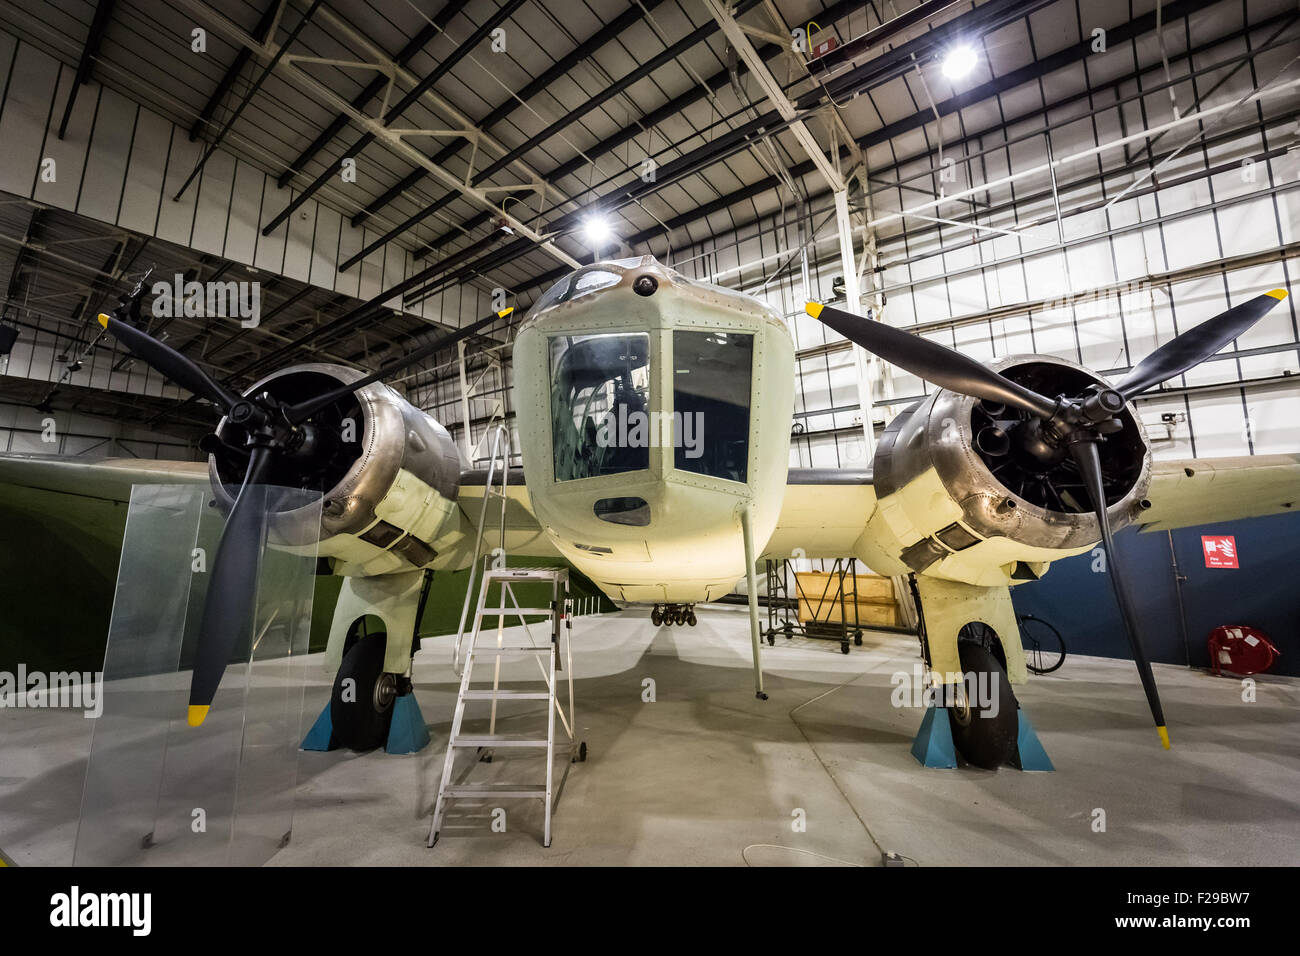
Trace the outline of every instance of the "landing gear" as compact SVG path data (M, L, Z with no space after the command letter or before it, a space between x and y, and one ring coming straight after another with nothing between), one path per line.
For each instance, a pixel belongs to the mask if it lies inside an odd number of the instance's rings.
M1004 669L992 651L982 643L970 640L959 640L958 647L963 675L971 675L965 684L955 685L954 689L958 696L957 702L947 708L954 745L963 758L973 765L987 769L995 769L1011 757L1016 745L1018 729L1018 705Z
M386 633L379 632L357 638L344 656L335 678L330 701L330 717L335 738L340 745L359 751L371 750L385 745L392 719L394 701L400 692L398 675L383 671L386 646Z
M697 619L693 609L693 605L687 604L670 604L666 605L655 605L651 615L652 624L657 627L662 624L669 625L685 625L693 627L697 625Z

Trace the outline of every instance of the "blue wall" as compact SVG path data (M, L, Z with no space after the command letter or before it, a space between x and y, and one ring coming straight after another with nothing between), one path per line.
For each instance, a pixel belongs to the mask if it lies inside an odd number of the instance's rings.
M1207 637L1216 626L1227 624L1248 624L1265 632L1282 653L1270 672L1300 676L1300 574L1296 573L1300 552L1300 512L1178 530L1172 534L1180 570L1189 579L1182 585L1190 655L1185 654L1180 628L1168 537L1165 532L1138 533L1130 528L1117 535L1117 547L1131 578L1131 590L1141 618L1148 652L1154 661L1182 664L1208 668ZM1107 575L1093 572L1091 553L1056 562L1042 579L1012 588L1013 601L1018 613L1029 613L1055 624L1071 653L1132 659ZM1206 569L1201 552L1202 534L1234 534L1239 554L1239 569Z

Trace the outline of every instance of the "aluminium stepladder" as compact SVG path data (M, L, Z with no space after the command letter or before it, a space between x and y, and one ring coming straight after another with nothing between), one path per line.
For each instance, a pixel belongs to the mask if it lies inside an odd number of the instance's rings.
M575 735L571 641L571 610L567 568L488 568L484 570L471 632L427 846L437 843L449 800L460 798L530 798L544 800L544 846L550 847L552 815L571 763L585 758L585 744L579 745ZM495 748L545 748L546 758L545 783L533 784L457 782L453 776L456 754L467 749L476 753L476 761L487 758ZM547 727L545 737L496 733L498 700L535 700L547 702ZM546 690L536 691L500 688L500 671L502 658L534 657ZM541 614L549 615L551 626L550 641L537 644L528 625L524 624L527 644L504 644L505 621L508 616L520 619ZM550 582L552 599L548 608L519 607L511 586L521 582ZM490 724L487 735L462 733L467 702L491 702ZM557 713L568 740L569 752L563 775L556 787L554 772ZM472 687L475 666L490 662L494 671L491 688ZM561 705L556 691L561 651L568 690L568 711ZM497 619L496 643L481 642L484 618ZM493 584L501 585L498 606L490 609L486 604Z

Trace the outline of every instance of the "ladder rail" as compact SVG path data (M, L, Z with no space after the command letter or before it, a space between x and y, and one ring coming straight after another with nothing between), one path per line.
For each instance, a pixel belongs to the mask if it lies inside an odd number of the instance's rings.
M570 768L567 764L578 758L572 660L572 604L568 568L490 568L484 565L453 718L427 845L434 846L444 823L449 801L466 797L535 798L544 802L543 846L552 845L552 816L559 802L554 763L557 715L569 740L569 759L557 785L562 792ZM474 785L452 778L457 750L475 748L481 753L497 747L546 749L546 773L544 785L492 783ZM546 738L524 737L496 733L498 699L546 700ZM551 641L539 646L524 615L511 584L517 580L549 580L553 589L550 603ZM535 654L536 664L546 687L545 694L503 690L500 685L501 659L506 653L547 653L545 665ZM488 735L462 733L467 700L491 701ZM492 686L481 690L472 687L474 666L482 654L494 656ZM528 638L528 645L504 645L505 618L517 615ZM481 644L484 617L497 618L497 642ZM557 678L561 666L567 667L568 708L561 703ZM501 585L496 608L488 608L493 583ZM511 615L507 600L516 614Z
M484 560L482 552L488 507L498 463L501 459L501 490L498 494L501 500L499 529L501 554L505 552L505 521L508 502L509 444L509 433L504 423L498 423L491 429L492 441L490 448L488 473L484 488L481 508L476 527L474 552L469 567L470 576L466 584L466 593L458 625L453 657L453 671L460 674L460 660L465 627L474 588L476 573L482 580L482 573L479 568L480 559ZM502 452L503 439L506 444Z

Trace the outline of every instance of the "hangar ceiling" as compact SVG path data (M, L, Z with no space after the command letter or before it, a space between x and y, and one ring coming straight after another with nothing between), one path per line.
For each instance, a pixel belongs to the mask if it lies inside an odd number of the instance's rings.
M15 0L0 9L0 29L274 177L281 188L262 202L291 213L308 195L367 231L367 250L401 249L417 262L419 282L401 284L404 308L448 287L504 288L517 305L528 305L552 280L595 254L579 228L594 210L610 216L613 236L603 256L654 254L665 260L707 237L735 232L828 192L825 178L799 142L800 123L848 169L859 150L874 185L898 185L899 171L921 162L928 174L902 183L901 194L924 200L944 188L938 174L943 148L965 146L979 133L1049 114L1053 104L1087 108L1095 97L1118 98L1122 81L1213 38L1255 29L1274 39L1298 19L1293 4L1215 0L1004 0L1000 2L743 0L730 8L794 110L779 111L703 0L596 0L551 5L532 0L332 2L257 0ZM7 241L0 245L0 276L11 316L56 324L70 355L95 338L94 313L147 264L208 280L242 276L247 267L10 196L0 209ZM282 277L265 277L265 323L233 333L203 320L176 318L170 339L237 385L286 361L324 358L369 368L434 334L426 320L389 308L356 319L364 301ZM199 419L184 405L161 397L126 411L143 421L186 429ZM935 58L958 40L980 51L974 73L958 82L946 79ZM1096 42L1096 28L1130 55L1093 74L1076 67ZM837 47L821 58L793 57L778 39L801 27ZM5 377L0 398L28 398L42 389ZM71 388L57 399L89 411L87 396ZM390 133L401 130L439 131L398 145ZM344 158L358 162L355 183L337 175ZM190 48L195 27L206 30L204 54ZM266 69L281 46L294 65ZM901 232L897 221L877 230L881 239ZM945 116L946 145L936 134L936 115ZM445 316L452 328L469 317Z

